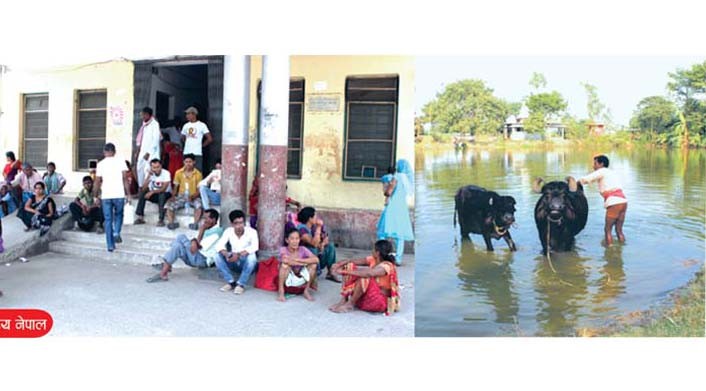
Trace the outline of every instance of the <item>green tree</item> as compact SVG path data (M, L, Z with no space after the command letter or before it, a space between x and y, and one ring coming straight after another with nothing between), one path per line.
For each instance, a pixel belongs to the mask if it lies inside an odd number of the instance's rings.
M597 87L587 83L580 83L584 88L586 92L587 98L587 108L588 116L591 121L602 121L606 122L606 106L599 100L597 91Z
M558 115L565 111L568 105L559 92L555 91L547 92L530 95L526 100L526 104L530 114L523 124L526 131L532 133L543 131L545 127L545 122L548 117L552 115Z
M533 72L529 83L534 89L538 91L544 88L546 88L547 83L543 73Z
M671 131L671 129L677 121L676 112L677 114L677 108L675 104L669 100L661 96L651 96L642 99L638 104L636 109L630 122L630 127L638 129L642 132L648 132L658 134L662 134Z
M703 144L702 140L706 140L706 60L702 63L696 64L688 69L679 69L673 73L668 73L671 80L667 86L673 95L677 104L685 119L684 127L689 129L689 132L694 136L693 140L699 140L698 143Z
M447 85L443 92L437 94L436 98L423 107L424 121L432 123L432 131L446 133L454 132L475 134L482 133L488 134L497 132L503 127L505 119L509 113L509 105L503 100L494 96L492 89L486 86L485 81L474 79L466 79Z

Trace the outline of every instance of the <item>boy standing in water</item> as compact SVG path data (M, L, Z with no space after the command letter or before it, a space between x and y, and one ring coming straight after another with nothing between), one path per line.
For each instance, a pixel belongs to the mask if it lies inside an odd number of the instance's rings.
M620 243L625 242L625 236L622 230L626 215L627 205L627 199L622 189L622 185L618 176L614 171L609 169L609 159L604 155L594 156L593 163L594 172L591 173L579 179L580 183L587 184L598 180L598 189L601 195L604 199L604 206L606 210L605 225L604 229L605 237L605 242L607 246L612 245L612 227L615 226L617 236Z

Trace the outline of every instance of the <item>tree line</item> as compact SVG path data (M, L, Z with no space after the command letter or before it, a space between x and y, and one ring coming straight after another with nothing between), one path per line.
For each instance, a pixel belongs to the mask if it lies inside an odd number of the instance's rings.
M430 124L432 133L495 134L502 132L506 119L511 115L519 115L523 105L528 109L522 126L527 133L538 133L544 130L548 121L553 119L560 120L566 127L566 137L572 139L582 139L589 136L589 123L604 123L608 129L631 131L633 139L664 145L706 147L706 61L669 73L666 96L651 96L643 98L636 107L628 127L613 124L611 110L599 98L597 87L588 83L581 83L587 96L587 118L580 118L567 112L568 103L558 90L547 90L547 81L541 73L534 73L529 82L532 89L529 95L520 102L510 102L495 96L493 90L484 81L476 79L461 80L450 84L422 109L422 115L415 120L415 131L421 132L422 124Z

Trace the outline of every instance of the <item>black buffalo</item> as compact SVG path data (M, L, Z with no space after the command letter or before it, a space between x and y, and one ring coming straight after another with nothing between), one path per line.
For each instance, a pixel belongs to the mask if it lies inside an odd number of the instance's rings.
M516 246L511 237L509 229L514 222L515 202L514 198L509 196L501 196L496 193L477 186L470 185L459 189L455 197L454 227L456 223L457 214L462 239L467 239L469 233L479 234L483 236L488 251L494 251L490 238L498 240L502 238L506 241L511 251L516 251Z
M536 179L533 184L533 190L542 194L535 206L534 216L542 247L543 254L547 254L549 249L557 251L572 251L575 241L575 236L582 231L586 224L589 209L582 185L572 177L567 177L565 181L555 181L544 183L542 178Z

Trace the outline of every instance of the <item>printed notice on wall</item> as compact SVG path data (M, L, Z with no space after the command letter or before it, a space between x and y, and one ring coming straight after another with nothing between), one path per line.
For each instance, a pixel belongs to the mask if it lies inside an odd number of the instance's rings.
M110 109L110 116L112 123L113 127L122 127L124 123L124 109L120 106L111 106Z
M341 94L308 94L307 97L307 112L336 112L340 111Z

